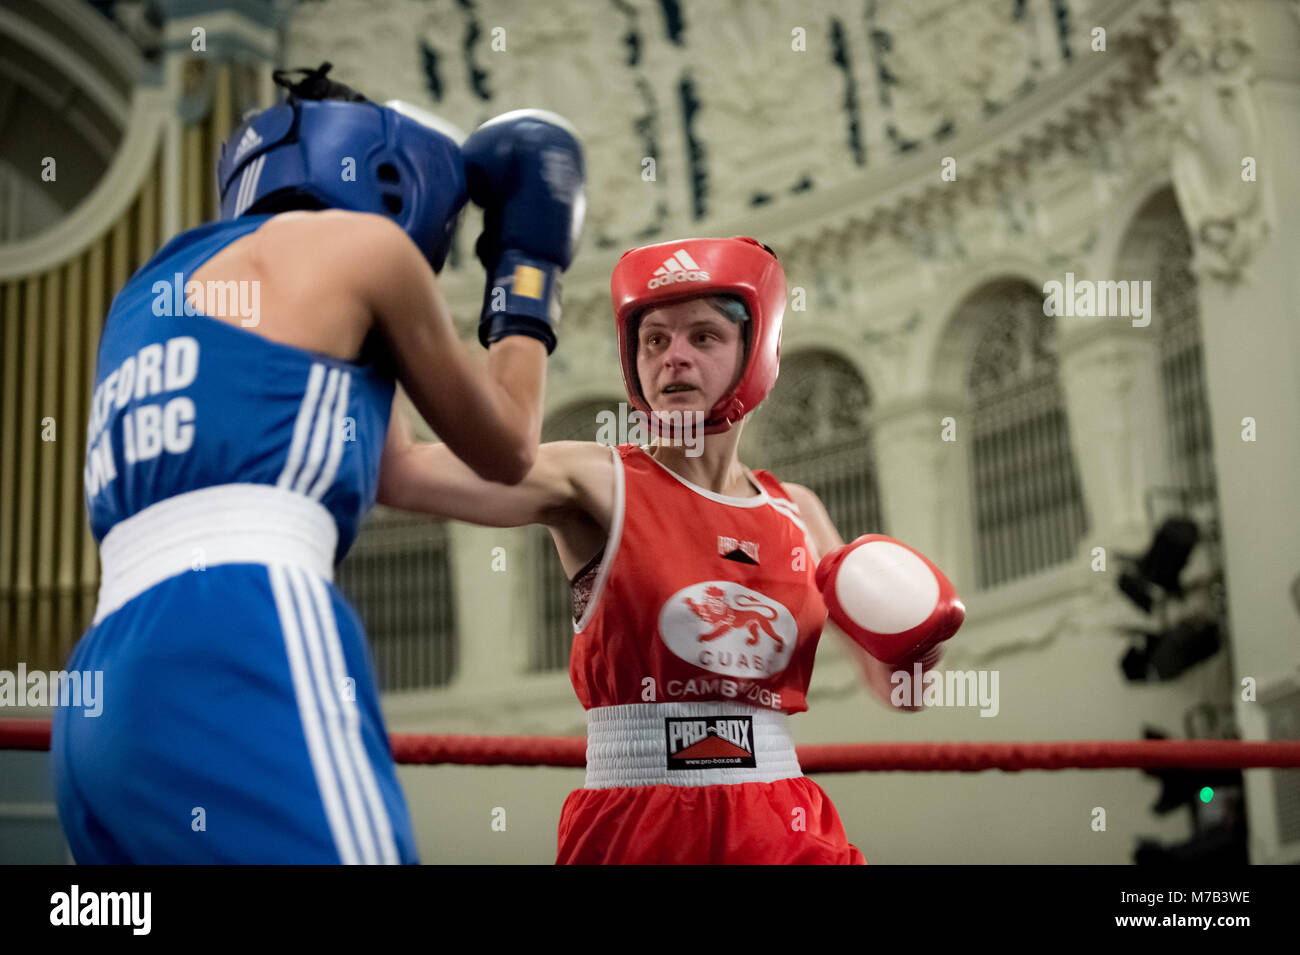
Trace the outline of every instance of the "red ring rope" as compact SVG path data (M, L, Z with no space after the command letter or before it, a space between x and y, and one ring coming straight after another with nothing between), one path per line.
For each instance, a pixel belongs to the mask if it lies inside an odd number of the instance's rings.
M1300 742L1173 740L1093 741L958 743L868 743L805 745L797 748L800 765L808 773L871 771L948 771L973 772L994 769L1005 771L1083 769L1163 769L1300 768ZM586 739L579 737L473 736L403 734L390 734L393 755L398 764L437 764L584 767ZM0 750L49 750L51 725L48 720L0 719Z

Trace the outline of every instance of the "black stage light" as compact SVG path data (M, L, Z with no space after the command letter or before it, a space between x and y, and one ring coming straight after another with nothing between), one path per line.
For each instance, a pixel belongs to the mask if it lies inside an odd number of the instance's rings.
M1134 854L1134 863L1138 865L1155 866L1172 866L1193 864L1216 865L1249 865L1249 856L1245 840L1239 828L1230 824L1207 829L1197 834L1184 843L1167 845L1148 839L1141 839Z
M1161 784L1160 796L1151 810L1159 815L1165 815L1183 806L1190 808L1194 834L1186 842L1166 845L1147 838L1141 838L1133 856L1135 864L1162 866L1196 863L1235 865L1248 863L1246 825L1242 801L1243 781L1240 769L1170 769L1143 769L1144 774L1158 779ZM1146 727L1143 734L1145 739L1167 739L1167 734L1155 728ZM1211 826L1205 823L1216 820Z
M1175 678L1194 665L1214 655L1221 647L1219 624L1215 620L1205 617L1192 617L1178 623L1166 633L1155 638L1148 644L1148 662L1157 680L1167 680Z
M1137 642L1131 646L1121 661L1121 668L1127 680L1134 682L1146 682L1148 678L1150 669L1150 641L1156 634L1140 633L1137 637Z
M1196 523L1183 518L1170 518L1165 521L1157 531L1147 552L1139 558L1121 554L1120 558L1131 566L1121 574L1118 585L1121 591L1145 613L1151 612L1155 598L1154 587L1158 587L1171 596L1182 598L1183 594L1179 577L1199 539L1199 532Z
M1177 597L1183 596L1178 578L1199 538L1197 524L1184 518L1170 518L1161 525L1148 551L1138 562L1138 572L1147 580L1158 585L1168 593Z
M1121 574L1118 585L1120 590L1137 606L1145 613L1150 613L1154 603L1153 589L1150 583L1133 573L1126 571Z

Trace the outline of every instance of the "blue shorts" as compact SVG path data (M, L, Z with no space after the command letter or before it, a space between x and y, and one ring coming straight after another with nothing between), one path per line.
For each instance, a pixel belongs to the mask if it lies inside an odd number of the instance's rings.
M102 672L102 712L96 717L66 706L55 710L51 762L60 820L76 861L89 864L246 863L287 864L418 863L407 805L399 787L373 681L363 630L353 610L328 581L297 567L235 564L182 573L153 586L98 622L79 642L66 669Z

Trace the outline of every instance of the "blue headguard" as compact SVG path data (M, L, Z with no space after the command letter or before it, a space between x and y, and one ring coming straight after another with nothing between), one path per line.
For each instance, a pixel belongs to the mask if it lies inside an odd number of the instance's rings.
M324 77L331 65L326 63L295 84L288 83L282 70L274 73L276 82L290 90L286 100L245 120L222 147L217 169L221 219L227 220L272 209L288 200L308 200L300 205L375 213L391 218L411 237L437 272L443 267L467 194L458 130L417 108L396 101L382 106Z

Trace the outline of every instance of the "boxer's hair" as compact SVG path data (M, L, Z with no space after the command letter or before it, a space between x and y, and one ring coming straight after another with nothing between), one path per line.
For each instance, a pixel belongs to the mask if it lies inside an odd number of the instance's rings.
M275 84L287 90L289 96L302 100L311 100L315 101L332 100L361 103L368 102L368 98L346 85L327 78L328 73L332 67L332 63L324 62L318 67L313 69L303 68L280 70L273 70L272 77ZM302 78L295 82L290 80L290 74L302 74Z
M733 324L740 327L742 347L742 368L747 365L752 345L752 326L750 313L744 300L735 295L719 294L704 297L702 300L725 317Z
M750 319L749 311L744 301L739 296L720 294L703 297L701 300L720 313L735 325Z
M319 101L331 100L355 103L368 102L368 98L345 84L329 79L327 75L333 64L324 61L318 68L277 69L272 71L272 78L275 85L287 91L287 99ZM270 196L255 205L248 211L258 214L273 214L291 211L319 211L330 207L310 197L301 195ZM301 74L301 78L295 81L291 79L291 74Z

